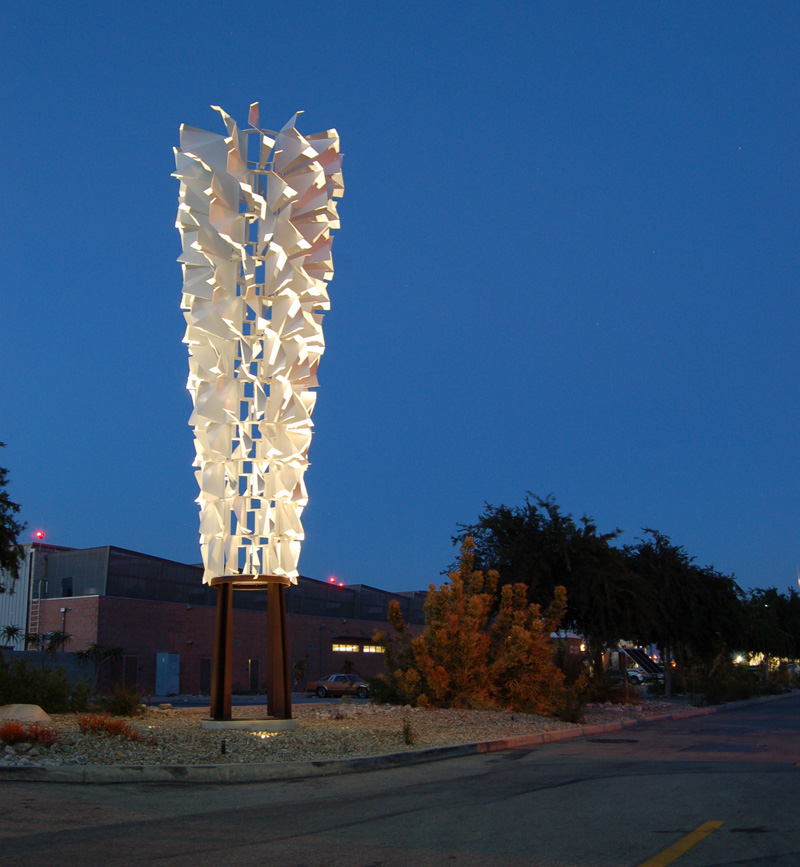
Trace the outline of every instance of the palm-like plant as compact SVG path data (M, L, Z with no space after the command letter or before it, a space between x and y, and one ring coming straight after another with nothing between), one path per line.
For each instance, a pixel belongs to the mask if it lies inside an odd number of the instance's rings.
M5 625L0 631L0 637L5 643L7 645L13 644L22 632L21 626L11 625Z
M74 655L79 662L85 665L92 663L94 667L94 674L93 681L94 687L96 690L100 668L106 663L110 661L118 661L122 659L124 655L124 650L122 647L112 646L110 647L91 642L85 650L74 651Z
M25 640L27 644L32 644L37 650L41 651L41 666L43 670L47 667L48 663L52 661L56 653L63 650L66 644L71 640L72 636L68 633L59 630L55 630L44 634L34 633L26 633Z
M36 632L26 632L24 638L26 649L31 649L38 650L44 642L45 636Z
M67 643L71 640L72 636L64 631L57 630L50 632L46 636L45 652L52 656L57 652L62 651Z

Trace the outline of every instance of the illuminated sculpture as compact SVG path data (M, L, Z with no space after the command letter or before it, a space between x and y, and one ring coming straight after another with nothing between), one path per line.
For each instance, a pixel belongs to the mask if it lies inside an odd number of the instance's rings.
M334 200L343 194L339 140L335 129L304 137L295 128L296 115L278 132L260 129L257 102L250 107L249 129L242 129L218 106L227 130L226 136L182 125L175 172L180 181L180 201L176 225L182 238L183 299L190 372L187 386L195 407L189 423L194 427L204 581L218 587L220 603L235 587L268 585L268 592L295 582L303 530L300 517L308 500L304 480L312 428L317 366L324 349L321 312L330 308L326 282L332 278L331 230L340 226Z

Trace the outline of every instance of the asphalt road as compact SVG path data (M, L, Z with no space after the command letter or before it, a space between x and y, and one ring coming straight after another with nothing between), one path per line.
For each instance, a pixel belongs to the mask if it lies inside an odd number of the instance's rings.
M0 863L5 867L51 863L62 865L269 865L273 867L394 867L398 865L492 865L498 867L665 867L675 853L673 848L699 827L707 834L673 862L680 867L799 867L800 855L800 696L687 720L652 724L611 735L355 775L242 785L184 786L179 784L98 786L9 782L0 784Z

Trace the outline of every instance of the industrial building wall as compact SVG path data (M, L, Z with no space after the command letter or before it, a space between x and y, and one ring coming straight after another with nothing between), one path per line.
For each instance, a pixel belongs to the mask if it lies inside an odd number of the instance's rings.
M86 649L91 643L123 649L122 663L105 666L100 683L107 686L111 677L137 687L147 694L155 694L157 654L179 654L179 692L183 694L208 694L216 609L210 606L93 596L42 600L42 631L61 630L62 621L71 637L66 649L72 651ZM305 678L292 686L302 690L306 681L340 671L347 660L355 672L365 677L376 675L384 670L383 654L369 651L374 647L372 637L378 624L372 621L289 614L287 618L289 668L297 661L306 661ZM267 622L266 612L235 609L234 614L232 678L234 693L260 691L263 687L263 675L266 670Z
M59 598L75 596L86 596L103 595L107 592L106 585L108 569L109 551L108 546L86 549L60 549L37 545L32 578L32 598Z
M39 615L39 634L60 631L66 632L70 637L62 649L68 653L86 649L92 643L103 643L98 640L100 596L72 597L42 600Z
M100 599L99 642L105 646L121 647L126 657L126 682L149 694L156 692L156 661L158 653L179 654L179 692L183 694L200 694L200 659L211 655L215 616L215 609L209 606L109 597Z
M7 573L0 570L0 580L6 588L6 592L0 594L0 629L9 626L18 628L21 634L15 639L6 639L0 636L0 648L5 647L15 650L24 650L24 635L27 630L27 594L28 590L27 569L23 567L20 571L20 577L14 582Z
M24 557L20 565L17 580L12 579L11 575L4 570L0 570L0 583L5 588L5 592L0 594L0 629L9 626L19 627L20 634L16 639L8 640L0 639L0 646L20 651L24 650L24 635L28 630L28 600L30 588L30 575L33 555L32 550L32 544L23 545Z

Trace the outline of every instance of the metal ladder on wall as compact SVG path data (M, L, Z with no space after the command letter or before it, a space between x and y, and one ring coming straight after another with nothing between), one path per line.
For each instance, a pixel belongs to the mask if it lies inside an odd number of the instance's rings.
M28 565L28 577L30 598L29 605L27 633L34 634L39 634L43 576L36 577L39 568L46 568L47 556L37 557L37 547L32 544L30 555L30 561ZM38 597L34 593L34 589L38 589ZM34 583L38 582L38 588ZM26 648L29 643L25 642Z
M29 615L28 632L34 634L38 634L39 628L40 600L37 598L31 598L29 610Z

